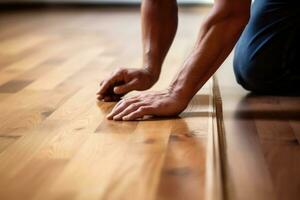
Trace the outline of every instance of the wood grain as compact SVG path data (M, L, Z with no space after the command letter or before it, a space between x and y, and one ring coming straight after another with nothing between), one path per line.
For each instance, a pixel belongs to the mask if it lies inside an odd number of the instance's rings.
M89 8L81 9L45 8L0 13L0 175L0 199L37 199L100 199L191 200L197 199L218 200L228 199L247 200L299 199L300 133L299 97L282 97L250 95L235 83L232 68L232 54L225 62L217 74L219 80L210 80L192 100L186 110L176 118L129 122L117 122L106 120L105 116L113 107L115 103L96 102L96 94L99 82L118 67L141 67L140 22L139 10L135 8ZM198 31L198 26L208 11L209 7L180 8L180 18L177 36L165 62L160 81L155 84L152 90L164 89L170 82L192 47Z
M227 199L287 199L294 200L299 199L300 194L299 185L299 172L295 169L300 167L299 156L299 109L300 97L259 96L249 93L238 86L234 79L231 55L223 65L217 75L219 79L220 90L223 107L223 117L225 136L225 160L224 167L226 195Z
M1 13L0 24L0 113L0 199L16 200L21 199L117 199L142 199L146 200L163 199L211 199L209 193L217 191L209 189L221 184L220 180L213 178L216 172L219 177L220 169L213 170L209 168L215 166L212 148L219 148L212 144L212 135L217 137L214 126L215 115L212 92L213 82L209 81L201 91L195 96L186 110L178 118L158 119L145 121L125 122L110 121L105 118L116 103L96 102L96 93L99 88L99 82L118 67L141 67L142 62L141 57L139 13L137 9L90 8L85 10L69 9L52 9L21 11ZM165 63L160 80L152 90L164 89L169 83L192 46L197 33L194 23L200 23L208 9L199 7L192 9L186 8L180 11L183 18L182 27ZM122 31L121 37L117 37L116 31ZM119 27L123 25L130 28ZM211 148L208 152L208 144ZM9 25L14 22L14 26Z

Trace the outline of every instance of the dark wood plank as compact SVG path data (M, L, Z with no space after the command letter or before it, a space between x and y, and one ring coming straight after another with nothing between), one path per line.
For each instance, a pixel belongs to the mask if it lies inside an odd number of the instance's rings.
M220 93L222 101L224 132L225 153L226 157L224 162L226 198L230 199L239 200L241 199L246 200L258 199L262 200L269 199L275 199L273 184L260 141L255 122L252 117L245 117L245 113L251 112L247 98L248 92L239 87L235 81L232 65L232 54L223 64L217 74L220 88Z
M300 194L299 185L300 184L299 173L300 162L299 157L299 135L300 97L289 97L254 95L249 93L241 88L235 81L232 68L232 57L224 63L223 67L218 73L224 112L224 119L226 146L226 159L227 163L226 167L227 187L228 187L227 194L229 199L289 199L294 200L299 199Z
M13 80L11 81L10 81L0 86L0 93L15 93L21 90L34 81L32 80Z

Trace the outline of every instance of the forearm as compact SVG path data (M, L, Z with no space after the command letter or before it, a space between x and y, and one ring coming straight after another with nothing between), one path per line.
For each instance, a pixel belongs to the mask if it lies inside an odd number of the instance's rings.
M159 76L164 59L173 41L177 28L177 5L176 0L166 0L162 1L158 0L143 0L141 9L142 17L142 28L143 50L143 63L144 67L152 73L158 78Z
M213 15L207 19L207 20L201 28L202 32L200 32L196 45L194 49L183 65L183 67L180 72L171 84L171 89L180 95L184 100L189 101L206 82L210 78L223 62L227 57L232 50L242 31L247 21L247 17L243 16L234 16L222 17Z

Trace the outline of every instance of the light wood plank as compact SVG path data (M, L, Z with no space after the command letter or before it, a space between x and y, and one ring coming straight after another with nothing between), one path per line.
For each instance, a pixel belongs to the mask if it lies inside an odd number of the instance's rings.
M94 50L93 48L86 51L77 53L70 59L65 63L58 68L54 70L37 80L27 87L27 89L38 90L49 90L54 88L77 71L78 71L90 62L91 62L93 58L100 55L103 51L103 49L99 48L95 48Z
M7 147L15 142L19 137L17 136L0 136L0 153L4 151Z
M35 36L20 37L16 39L17 38L12 38L9 40L7 40L0 42L0 54L5 55L15 55L19 54L24 51L30 48L40 44L47 41L48 39L47 37L43 36L39 36L33 35Z
M140 34L138 9L117 11L107 8L76 11L52 10L48 12L37 11L26 13L14 13L7 16L9 21L18 20L18 27L0 33L0 38L4 38L1 50L5 53L3 47L10 46L10 54L18 54L6 60L0 71L0 84L2 89L0 107L1 114L0 137L0 178L0 199L130 199L210 199L208 193L219 184L214 173L220 173L219 169L212 171L208 163L214 160L213 151L206 148L216 140L212 136L214 129L214 116L211 81L195 96L186 110L177 118L129 122L119 122L109 121L105 117L115 103L97 102L95 94L99 88L99 81L118 67L141 67L141 47L136 41ZM179 38L175 40L174 47L170 52L161 75L163 78L154 86L153 90L164 89L172 79L192 45L190 38L195 38L197 33L192 25L204 17L197 13L206 9L186 9L190 12L182 12L184 23L180 22L186 29L179 31ZM133 28L124 30L122 37L116 37L121 22ZM21 82L23 80L33 81L29 85ZM0 28L8 25L0 20ZM41 51L36 51L36 47L41 45ZM36 29L30 33L28 27ZM35 18L31 25L30 18ZM15 92L7 95L7 91ZM7 138L15 138L9 142ZM29 38L28 43L23 38ZM218 144L212 148L219 148Z

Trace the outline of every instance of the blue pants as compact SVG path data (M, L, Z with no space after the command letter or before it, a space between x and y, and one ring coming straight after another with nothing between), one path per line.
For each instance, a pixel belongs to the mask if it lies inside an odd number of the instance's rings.
M246 89L256 93L269 94L300 94L300 7L300 3L296 0L256 0L252 5L250 19L237 44L235 50L233 66L236 78L238 83Z

